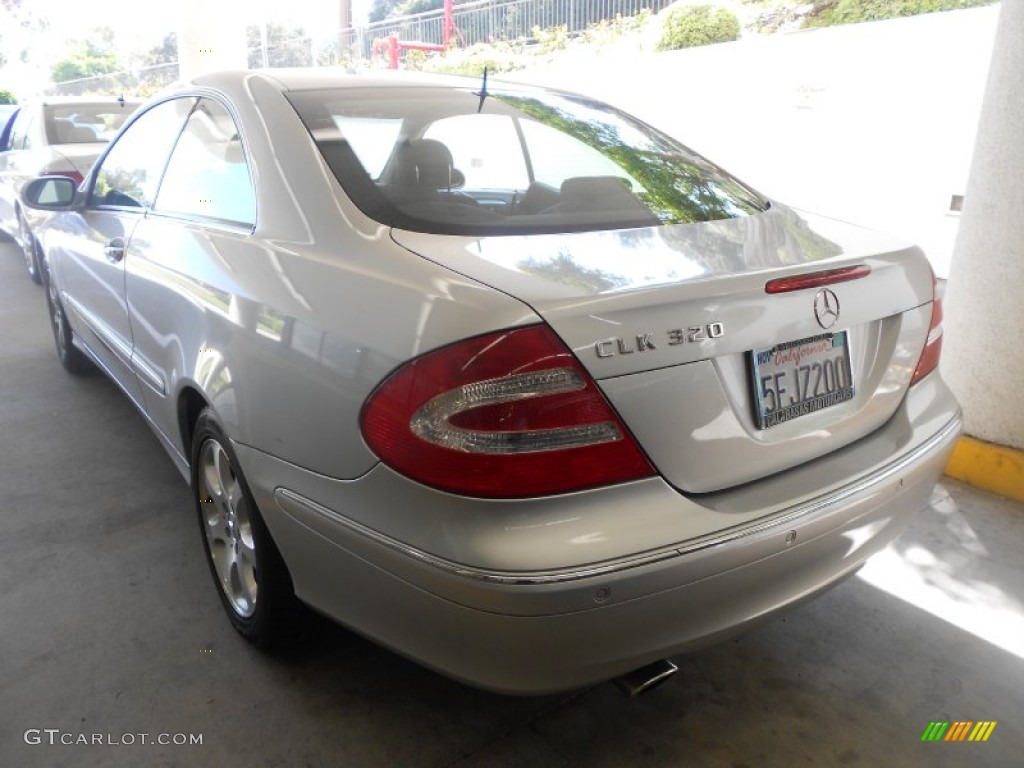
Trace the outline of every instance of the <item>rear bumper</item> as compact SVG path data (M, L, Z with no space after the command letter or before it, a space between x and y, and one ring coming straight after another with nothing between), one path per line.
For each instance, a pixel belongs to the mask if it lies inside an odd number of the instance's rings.
M772 512L729 529L635 555L574 567L521 571L470 566L412 546L341 514L337 505L327 506L273 478L276 460L242 446L240 456L267 522L290 568L299 596L317 609L426 666L476 686L505 693L536 694L571 689L610 678L656 660L706 645L754 624L837 583L898 536L912 516L926 506L961 428L954 402L944 422L911 449L827 492L785 505L771 504L772 488L761 488ZM714 499L719 506L739 508L760 483L728 497ZM686 499L675 494L682 513Z

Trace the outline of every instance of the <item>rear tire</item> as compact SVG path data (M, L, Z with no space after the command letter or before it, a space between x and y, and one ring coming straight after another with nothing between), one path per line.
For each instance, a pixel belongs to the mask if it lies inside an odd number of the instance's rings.
M22 213L19 209L17 213L23 254L28 275L33 282L39 285L43 284L42 270L40 264L38 245Z
M45 282L46 299L50 324L54 339L58 358L65 370L74 375L80 375L91 371L92 367L91 361L73 344L73 332L70 326L51 275L47 274Z
M215 419L211 410L207 408L198 417L192 442L191 485L207 562L223 607L233 627L248 641L265 650L281 650L294 643L305 623L305 609L295 596L290 574L264 522L242 473L231 443Z

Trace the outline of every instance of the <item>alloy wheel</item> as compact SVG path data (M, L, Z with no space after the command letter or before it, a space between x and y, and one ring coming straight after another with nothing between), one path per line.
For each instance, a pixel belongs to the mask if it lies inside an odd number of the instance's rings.
M201 446L198 470L198 488L200 513L209 553L220 585L232 608L240 617L248 618L255 612L258 593L256 552L249 503L225 449L217 440L210 438Z

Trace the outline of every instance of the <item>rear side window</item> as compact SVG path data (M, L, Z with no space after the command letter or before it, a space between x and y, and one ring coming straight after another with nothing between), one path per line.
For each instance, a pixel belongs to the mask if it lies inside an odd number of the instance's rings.
M159 193L155 208L159 212L207 218L249 225L255 224L256 205L251 176L236 125L227 110L218 102L204 98L199 103L189 118L171 156Z
M114 137L123 124L138 106L138 103L113 101L109 103L65 104L44 106L44 122L48 144L55 145L82 143L106 143Z
M381 88L339 88L286 93L342 188L364 213L382 223L410 230L443 234L494 235L620 229L736 218L766 210L769 203L748 187L671 138L609 106L586 98L548 91L425 86ZM362 130L369 125L388 130Z
M125 130L101 161L90 196L90 204L96 206L110 206L130 208L147 208L152 206L158 185L171 149L194 102L193 98L179 98L158 104L144 113Z

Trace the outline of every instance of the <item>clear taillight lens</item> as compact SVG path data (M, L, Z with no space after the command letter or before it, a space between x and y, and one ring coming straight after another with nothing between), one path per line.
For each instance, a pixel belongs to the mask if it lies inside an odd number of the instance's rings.
M364 406L360 423L366 444L389 466L424 484L455 493L492 498L511 498L557 494L647 477L655 473L626 428L583 367L548 327L539 325L475 337L434 351L403 365L376 389Z
M933 302L928 336L916 369L911 380L911 385L916 383L938 367L941 354L943 331L943 318L942 301L939 294L937 282L933 276Z

